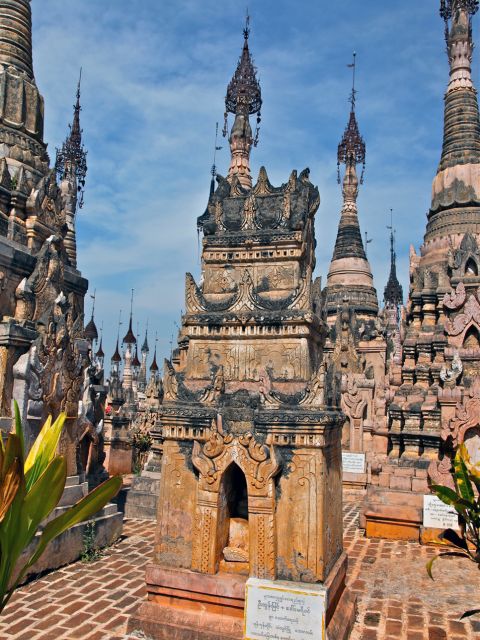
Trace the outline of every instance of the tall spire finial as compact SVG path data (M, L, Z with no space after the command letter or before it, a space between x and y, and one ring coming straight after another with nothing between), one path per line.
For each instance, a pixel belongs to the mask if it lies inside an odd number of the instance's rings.
M98 333L96 325L94 319L95 310L96 294L96 288L93 295L89 294L93 301L92 305L92 309L91 318L84 330L84 334L85 338L91 342L92 344L98 340Z
M351 65L350 63L347 67L352 68L352 76L353 74L352 83L352 90L349 101L350 101L351 105L351 110L355 112L356 94L355 84L356 76L356 52L353 52L353 61Z
M215 137L215 141L213 157L213 161L211 170L212 182L214 186L214 180L217 174L216 167L216 157L217 151L221 151L223 147L218 145L218 136L219 124L220 123L216 122Z
M403 289L397 278L396 267L395 237L396 233L393 224L393 210L391 207L390 212L390 225L387 225L387 229L390 230L390 248L391 260L390 273L388 281L384 291L384 301L386 305L395 306L397 307L403 303Z
M244 30L244 43L242 53L233 77L228 86L225 101L224 127L223 132L225 138L228 133L228 113L234 114L235 121L230 133L231 162L228 177L231 181L235 175L243 187L251 188L252 184L249 162L251 147L258 145L259 125L261 121L261 113L262 101L260 84L257 78L257 72L249 51L248 41L250 32L250 17L247 12L246 26ZM255 134L253 135L248 116L257 114L257 122Z
M115 365L118 372L118 366L122 359L119 350L119 344L120 328L122 325L122 311L120 308L119 314L119 318L118 322L117 331L116 348L114 353L111 359L111 363Z
M156 331L155 336L155 344L154 355L152 363L150 367L150 370L155 376L159 370L159 368L157 362L157 348L158 336Z
M250 16L248 11L248 7L247 6L246 13L246 21L244 31L243 30L245 40L248 40L250 32Z
M356 164L362 164L362 172L359 184L363 184L366 154L366 145L359 131L355 113L356 99L355 78L356 80L356 54L354 51L353 56L353 63L347 66L353 69L353 79L352 90L349 100L351 107L349 122L339 145L337 159L338 181L341 184L340 169L340 165L345 164L347 168L345 178L346 180L349 173L354 172L356 178Z
M70 132L61 149L57 149L56 154L56 158L55 169L60 180L68 180L74 182L78 196L76 200L76 205L82 209L84 202L84 192L86 180L87 168L87 152L84 147L82 140L82 135L83 131L80 125L80 113L82 109L80 102L81 94L81 87L82 69L80 69L79 81L77 85L76 100L74 107L74 114L72 124L69 126Z
M93 295L91 295L92 301L93 299L92 308L92 313L91 317L93 321L94 317L96 300L96 290L95 288Z
M445 36L450 67L450 80L448 92L460 88L473 88L471 77L471 65L473 52L472 17L479 9L479 0L441 0L440 13L445 22Z
M131 294L131 303L130 314L129 327L127 333L123 339L122 344L127 345L132 345L136 344L136 340L135 336L133 332L133 306L134 290L132 287Z

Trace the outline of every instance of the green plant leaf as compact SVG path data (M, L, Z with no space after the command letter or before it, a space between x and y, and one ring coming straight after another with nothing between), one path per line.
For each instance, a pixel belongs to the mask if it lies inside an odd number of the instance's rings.
M49 542L70 528L83 521L89 519L105 506L118 492L122 485L122 479L119 475L108 480L100 485L76 504L56 518L48 523L45 527L35 552L23 569L24 572L38 560L44 551Z
M22 465L25 458L25 448L23 427L22 426L20 412L18 404L16 400L14 400L14 405L15 427L15 432L20 441L22 456Z
M27 528L26 535L29 538L26 544L29 544L35 535L37 529L40 524L57 506L64 491L67 474L67 464L65 458L61 456L56 456L49 464L46 469L27 494L24 499L23 506L23 511L25 515Z
M465 460L469 460L468 452L464 444L461 444L458 448L454 461L454 478L456 486L461 497L468 502L474 502L475 497Z
M21 474L22 464L18 458L15 458L10 467L2 479L0 486L0 522L3 521L11 505L14 500L21 483L22 478Z
M66 413L61 413L52 425L51 421L51 417L48 418L30 451L25 462L25 475L28 491L42 474L54 456L56 451L66 417Z
M470 559L470 557L466 551L454 551L448 552L441 553L431 558L429 562L427 562L426 567L427 572L430 578L434 580L432 572L432 567L434 562L440 558L449 556L462 557L466 557Z
M446 487L439 485L432 485L431 488L432 490L437 496L441 501L450 506L453 506L458 512L463 514L466 508L471 508L471 503L464 500L454 491L448 487Z
M439 535L440 539L452 544L457 547L462 549L467 550L468 548L466 541L458 535L458 533L452 529L447 529Z
M10 467L15 459L22 459L21 443L18 437L14 433L10 433L8 436L3 457L2 464L2 468L0 471L0 481L4 476Z

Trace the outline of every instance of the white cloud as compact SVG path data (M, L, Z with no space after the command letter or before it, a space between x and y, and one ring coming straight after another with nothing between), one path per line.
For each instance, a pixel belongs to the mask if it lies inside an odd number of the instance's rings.
M136 289L135 314L143 327L149 316L151 331L159 330L159 349L166 353L183 301L184 272L198 273L196 221L206 204L215 122L222 119L224 93L242 46L243 8L232 0L173 0L168 3L155 0L32 0L36 79L46 100L46 137L52 153L66 135L79 67L83 66L83 124L89 164L85 208L78 217L79 266L97 292L97 319L105 324L107 357L113 351L119 307L128 312L131 287ZM256 0L249 6L252 17L251 46L262 82L264 104L260 146L252 153L252 173L265 164L272 183L284 183L293 168L311 167L311 179L320 186L322 202L317 221L318 271L325 279L333 247L341 202L336 177L336 147L347 122L351 72L346 68L354 48L358 53L358 120L367 144L367 176L359 201L362 229L375 239L368 249L380 298L388 275L389 253L386 211L395 208L400 272L406 290L408 245L422 243L431 184L441 150L442 97L448 76L437 0L380 3L376 0L346 0L342 3L275 0ZM218 156L219 171L224 174L228 166L228 144L223 140L224 149Z

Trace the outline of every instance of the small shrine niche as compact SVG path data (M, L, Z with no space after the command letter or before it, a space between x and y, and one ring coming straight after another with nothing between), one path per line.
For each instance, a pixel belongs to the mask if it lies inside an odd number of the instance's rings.
M478 276L478 266L475 260L471 257L470 257L467 262L465 268L465 275L468 276Z
M466 349L476 349L480 348L480 336L477 327L472 325L467 331L464 338L463 347Z
M220 561L220 570L248 575L249 571L249 533L248 510L248 495L246 479L244 474L237 464L232 463L223 475L220 488L219 539L219 544L221 556Z

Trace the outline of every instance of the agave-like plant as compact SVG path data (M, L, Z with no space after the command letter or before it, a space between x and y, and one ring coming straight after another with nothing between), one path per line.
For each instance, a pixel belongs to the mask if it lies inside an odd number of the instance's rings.
M452 473L455 489L439 485L432 485L432 490L444 503L453 507L459 516L460 534L450 528L446 530L438 537L447 544L454 547L454 550L443 552L433 557L427 564L427 573L433 581L432 564L439 558L447 556L458 556L465 557L477 564L480 570L480 466L472 464L467 448L463 443L458 447L453 464ZM480 609L473 609L462 614L461 619L480 613Z
M14 592L28 571L42 555L50 542L64 532L79 523L89 519L106 505L118 492L122 484L121 476L110 478L74 505L46 524L41 531L34 549L23 564L19 560L24 551L35 538L39 526L57 506L64 491L67 475L66 459L56 453L66 415L62 414L53 422L49 416L26 457L23 430L18 406L15 401L15 431L10 433L5 444L0 436L0 615Z

